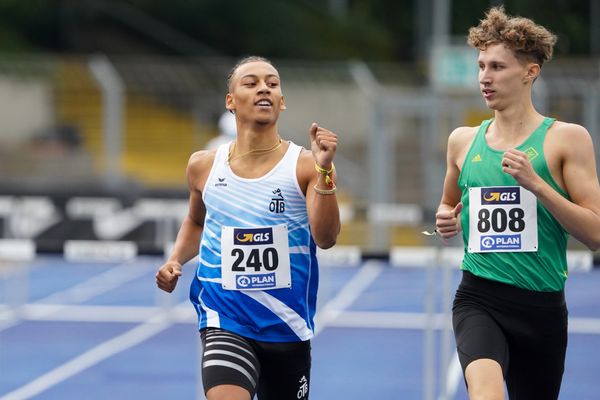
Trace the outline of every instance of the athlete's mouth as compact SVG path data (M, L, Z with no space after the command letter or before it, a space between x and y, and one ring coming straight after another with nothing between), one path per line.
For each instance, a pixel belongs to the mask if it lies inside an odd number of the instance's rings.
M256 102L255 101L255 105L259 106L263 106L267 107L272 106L272 102L270 100L266 99L262 99Z

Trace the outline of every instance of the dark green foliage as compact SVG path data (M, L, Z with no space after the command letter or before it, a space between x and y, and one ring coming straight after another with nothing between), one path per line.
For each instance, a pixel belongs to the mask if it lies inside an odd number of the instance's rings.
M412 61L417 55L416 13L417 1L433 5L433 0L324 0L264 0L259 2L247 0L0 0L0 51L10 51L140 53L151 52L162 54L199 56L206 55L240 56L246 54L260 54L275 58L327 60L358 59L373 61ZM503 2L509 13L527 16L544 25L559 36L556 55L588 55L590 46L590 0L508 0ZM492 2L488 0L452 0L451 34L464 37L469 27L475 25ZM180 47L152 36L160 25L189 39L194 46ZM137 16L142 23L134 24L131 16ZM332 9L333 4L341 4L342 8Z

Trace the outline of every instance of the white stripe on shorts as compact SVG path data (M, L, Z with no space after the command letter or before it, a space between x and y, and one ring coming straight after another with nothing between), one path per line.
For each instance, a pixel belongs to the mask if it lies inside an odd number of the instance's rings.
M252 384L252 386L256 387L256 382L249 372L246 369L239 365L228 361L222 360L210 360L203 363L203 368L215 366L225 367L233 369L238 371L248 378L248 379Z
M245 352L254 356L254 354L250 351L247 349L232 343L228 342L218 341L215 342L210 342L206 343L205 347L207 348L211 346L218 345L225 345L233 347L244 351Z
M224 350L222 350L216 349L218 350L213 350L205 351L204 355L207 356L207 355L222 354L237 358L243 361L249 365L255 372L257 375L258 373L257 369L256 368L252 362L236 353Z

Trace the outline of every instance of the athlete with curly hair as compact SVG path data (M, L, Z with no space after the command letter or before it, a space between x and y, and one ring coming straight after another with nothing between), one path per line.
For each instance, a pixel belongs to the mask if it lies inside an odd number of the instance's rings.
M544 63L551 59L556 37L545 28L528 19L508 16L501 6L490 10L479 25L469 30L468 43L479 50L478 58L480 91L487 106L494 111L494 117L477 127L459 127L448 137L447 168L441 201L436 217L436 230L442 238L454 237L462 230L465 248L462 264L463 277L455 296L453 308L453 324L458 353L471 399L504 399L504 380L511 399L555 400L559 396L567 345L567 310L563 288L568 275L566 256L567 239L570 234L593 250L600 248L600 193L593 145L590 135L583 126L559 121L536 112L532 102L532 87Z

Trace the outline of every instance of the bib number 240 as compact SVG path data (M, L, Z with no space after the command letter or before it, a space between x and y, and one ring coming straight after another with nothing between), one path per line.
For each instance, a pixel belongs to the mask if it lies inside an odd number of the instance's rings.
M235 259L232 265L232 271L239 272L245 272L247 268L253 268L257 273L263 268L267 271L272 271L276 270L279 264L279 259L276 248L268 247L262 250L262 254L258 248L251 249L247 255L245 253L242 249L238 248L232 249L231 254Z

